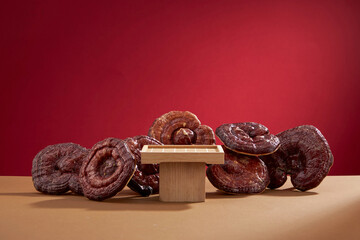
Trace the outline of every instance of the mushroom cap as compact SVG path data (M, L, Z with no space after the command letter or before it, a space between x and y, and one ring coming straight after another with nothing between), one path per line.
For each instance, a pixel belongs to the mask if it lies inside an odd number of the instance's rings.
M112 138L108 138L95 144L92 148L87 158L84 162L80 171L80 182L85 196L92 200L103 200L111 197L115 195L125 187L135 171L136 160L123 140Z
M292 183L295 188L304 191L317 187L327 175L333 163L334 159L329 145L327 141L320 131L315 127L311 125L303 125L282 132L276 135L280 138L281 145L278 151L270 155L261 157L267 166L268 167L271 181L269 187L274 188L279 187L285 183L287 174L290 174Z
M129 138L123 140L128 144L129 149L133 154L136 160L137 164L135 171L132 178L134 181L140 185L152 187L153 191L151 192L154 194L159 192L159 164L141 164L141 152L140 152L144 145L162 145L162 143L155 139L148 136L141 135ZM137 190L131 186L133 185L128 185L133 191Z
M254 155L256 156L270 154L276 151L280 145L279 139L274 135L269 133L268 128L261 124L252 122L244 122L238 123L224 124L218 127L215 132L216 134L226 147L236 152L248 155Z
M225 164L218 164L210 165L207 169L206 173L209 180L215 187L223 191L230 193L258 193L263 192L266 188L270 181L266 165L262 161L262 160L255 156L249 156L237 153L232 151L228 149L223 146L224 151L225 155Z
M215 144L215 136L213 130L208 126L202 125L196 115L188 111L171 111L165 114L164 114L155 120L149 130L148 136L152 137L158 140L164 144L179 144L183 145L198 144L208 144L210 145Z
M211 127L210 127L206 125L200 125L199 127L195 129L196 139L196 140L195 144L200 145L212 145L216 142L214 133Z
M49 194L61 194L71 190L78 194L83 194L78 180L78 176L82 163L87 156L89 150L75 143L59 143L61 144L50 145L41 150L35 157L32 164L32 178L35 189L38 191Z

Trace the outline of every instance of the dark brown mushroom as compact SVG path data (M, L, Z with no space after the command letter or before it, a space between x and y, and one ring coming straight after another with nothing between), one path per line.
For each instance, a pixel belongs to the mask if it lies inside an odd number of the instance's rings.
M268 128L261 124L252 122L246 122L242 123L223 124L216 129L216 134L224 144L228 148L236 152L248 155L252 155L256 156L270 154L276 151L280 144L279 139L274 135L269 133Z
M49 194L63 194L70 190L75 193L82 194L82 189L79 183L78 177L81 165L84 160L87 156L89 150L77 144L71 143L62 143L48 146L39 152L34 158L32 166L32 178L35 189L38 191Z
M294 187L299 190L304 191L317 187L327 175L333 163L333 156L326 140L320 131L316 127L309 125L303 125L282 132L276 135L280 140L281 144L280 148L273 154L265 156L261 156L261 158L268 167L270 178L269 188L277 188L281 186L286 182L288 173L291 177L291 181Z
M196 138L195 144L198 145L211 145L215 144L215 136L213 131L212 128L206 125L200 125L199 127L194 130Z
M87 158L82 165L80 172L80 182L85 196L90 199L100 201L111 197L115 195L125 187L131 178L134 172L136 164L136 160L123 140L113 138L109 138L95 144L92 148Z
M140 188L132 183L128 184L128 187L134 191L140 193L141 195L146 195L148 190L144 193L144 189L147 186L151 187L154 194L159 192L159 164L141 164L141 151L144 145L162 145L162 143L155 139L148 136L140 135L134 137L125 139L130 151L132 152L137 162L134 174L132 178L138 185L143 186L143 188Z
M188 145L192 144L205 145L210 145L215 144L215 136L213 130L208 126L202 125L196 115L190 112L186 111L172 111L167 113L156 119L152 125L149 130L148 136L152 137L158 140L164 144Z
M224 164L218 164L210 165L207 169L206 174L210 182L217 188L228 193L260 193L264 191L269 183L269 177L266 165L256 156L248 156L234 152L228 149L223 146L224 151L225 155L225 160Z

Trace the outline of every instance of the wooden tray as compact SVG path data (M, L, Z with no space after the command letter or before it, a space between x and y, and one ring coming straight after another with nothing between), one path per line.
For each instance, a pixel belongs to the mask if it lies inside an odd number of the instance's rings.
M141 152L141 160L143 164L157 163L168 162L202 162L210 164L224 164L224 153L222 147L219 145L145 145Z

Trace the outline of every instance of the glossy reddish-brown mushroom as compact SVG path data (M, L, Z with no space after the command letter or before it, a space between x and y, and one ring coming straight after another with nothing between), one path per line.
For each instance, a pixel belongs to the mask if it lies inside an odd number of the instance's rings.
M109 138L95 144L92 148L87 158L82 165L80 172L80 182L85 196L92 200L103 200L111 197L115 195L125 187L131 178L134 172L136 164L136 161L125 142L122 140L114 138Z
M258 123L250 122L243 122L245 123L240 123L224 124L218 127L215 133L224 144L228 148L236 152L248 155L254 155L256 156L270 154L276 151L280 144L279 139L274 135L269 133L269 130L265 126Z
M218 164L210 165L207 169L206 173L209 180L215 187L223 191L230 193L259 193L264 191L269 183L269 177L266 165L256 156L249 156L237 153L232 151L228 149L223 146L224 151L225 155L225 164Z
M132 152L137 162L134 174L132 178L135 182L144 187L148 186L152 188L152 193L159 193L159 164L142 164L141 161L141 152L140 152L144 145L162 145L162 143L155 139L148 136L140 135L134 137L125 139L130 151ZM144 196L143 189L139 189L139 187L131 183L127 185L128 187Z
M210 145L215 144L215 136L213 130L208 126L202 125L196 115L190 112L186 111L172 111L163 115L155 120L149 130L148 135L149 136L154 138L165 144L187 145L194 144Z
M282 132L276 135L280 140L281 144L280 148L273 154L260 157L264 161L268 168L270 176L270 181L269 188L277 188L281 186L286 182L288 173L291 177L291 181L294 187L299 190L304 191L317 187L327 175L333 163L333 156L327 141L322 134L316 127L309 125L303 125Z
M63 194L70 190L75 193L82 194L82 189L79 183L78 177L81 165L84 160L87 156L89 150L77 144L71 143L62 143L48 146L39 152L34 158L32 166L32 178L35 189L41 192L49 194Z

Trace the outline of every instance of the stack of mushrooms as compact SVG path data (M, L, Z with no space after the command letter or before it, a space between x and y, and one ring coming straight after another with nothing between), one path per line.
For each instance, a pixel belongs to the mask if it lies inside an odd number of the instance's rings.
M268 187L274 189L282 186L287 181L287 175L291 175L291 180L294 187L299 190L304 191L317 187L328 173L333 163L333 156L326 140L318 129L310 125L299 126L295 128L287 130L276 135L270 134L267 128L260 124L251 122L243 123L226 124L222 125L216 129L216 134L224 144L223 146L225 154L225 164L221 165L212 165L207 170L207 177L214 186L219 189L229 193L259 193L263 191Z
M215 145L215 135L211 127L202 124L195 114L187 111L171 111L157 118L149 129L148 136L141 135L125 139L108 138L97 143L89 150L75 143L64 143L47 146L34 157L32 168L32 176L35 189L45 194L63 194L69 191L86 197L91 200L101 201L114 196L126 186L143 196L159 193L159 164L142 164L140 151L144 145L157 145L168 144L185 145ZM248 122L246 123L223 124L216 129L216 134L223 143L223 147L225 154L225 164L209 165L206 172L209 181L217 188L227 193L261 193L268 187L272 189L282 186L290 175L293 186L303 192L319 185L328 173L333 163L333 156L326 140L315 126L306 125L287 130L276 135L272 135L265 126L257 123Z
M260 124L250 122L246 123L225 124L216 129L216 134L224 144L223 147L225 155L225 163L222 165L213 165L209 166L206 172L209 180L215 187L229 193L259 193L265 190L270 181L266 165L263 162L258 156L263 155L270 154L276 151L280 147L280 142L278 138L270 133L266 127Z

